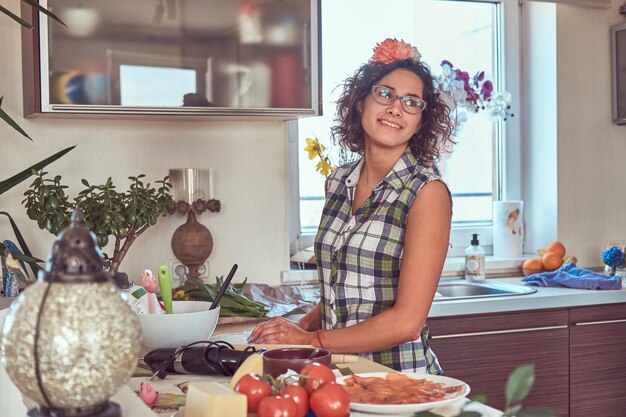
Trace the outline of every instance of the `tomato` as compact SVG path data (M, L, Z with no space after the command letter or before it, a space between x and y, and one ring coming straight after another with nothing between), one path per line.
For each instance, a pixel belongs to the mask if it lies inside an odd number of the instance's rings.
M284 395L280 396L269 396L262 399L258 406L258 417L296 417L298 412L298 407L294 400L288 395Z
M272 390L271 386L256 374L250 373L251 374L244 375L237 383L234 388L235 391L247 396L247 402L248 412L253 413L257 412L258 407L261 400L269 396Z
M314 362L305 366L300 373L300 375L304 376L303 380L303 384L309 394L325 384L336 381L334 372L327 366L316 362Z
M307 413L309 409L309 395L305 388L301 385L297 384L294 384L283 387L281 391L281 395L289 395L296 404L297 406L297 413L296 417L304 417Z
M350 403L349 398L347 393L341 385L334 382L326 384L312 393L310 399L310 407L316 417L345 417L350 414L349 407Z

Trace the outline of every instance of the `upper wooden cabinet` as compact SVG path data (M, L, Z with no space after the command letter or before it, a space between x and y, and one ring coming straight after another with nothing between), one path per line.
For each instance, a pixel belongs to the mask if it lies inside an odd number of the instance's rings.
M316 115L320 113L319 35L318 30L319 0L117 0L99 1L49 0L40 2L63 20L68 28L33 12L35 31L23 30L25 110L27 116L39 114L88 114L208 116L273 116L287 119L305 115Z

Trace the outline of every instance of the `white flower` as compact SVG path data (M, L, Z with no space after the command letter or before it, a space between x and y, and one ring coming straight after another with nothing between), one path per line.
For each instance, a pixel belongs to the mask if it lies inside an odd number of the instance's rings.
M411 47L410 56L410 57L415 63L419 62L421 58L421 54L416 47Z

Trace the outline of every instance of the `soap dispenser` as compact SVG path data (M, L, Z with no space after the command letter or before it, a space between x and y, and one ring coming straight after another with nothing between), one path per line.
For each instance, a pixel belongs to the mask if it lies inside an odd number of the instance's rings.
M485 278L485 250L479 245L478 234L473 234L473 235L470 245L465 250L465 279L470 280L481 280Z

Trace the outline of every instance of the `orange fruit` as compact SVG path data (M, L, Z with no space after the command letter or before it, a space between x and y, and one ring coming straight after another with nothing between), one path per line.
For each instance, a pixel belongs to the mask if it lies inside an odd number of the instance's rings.
M560 242L559 241L555 241L548 244L545 249L545 252L551 252L556 254L561 258L565 257L566 250L565 246Z
M536 257L538 258L534 258L526 259L522 265L522 269L527 270L540 271L543 269L543 265L541 259L541 258Z
M551 271L556 269L560 267L563 263L563 258L558 253L547 251L541 258L541 263L545 269Z

